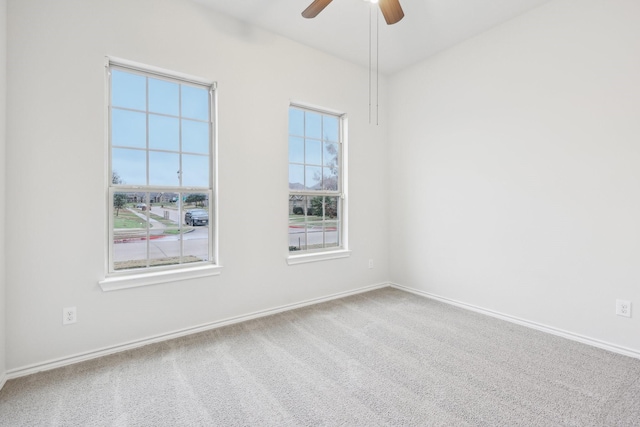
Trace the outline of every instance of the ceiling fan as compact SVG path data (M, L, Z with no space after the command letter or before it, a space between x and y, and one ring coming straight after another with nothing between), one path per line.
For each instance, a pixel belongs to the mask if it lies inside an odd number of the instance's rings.
M404 13L398 0L371 0L372 3L378 3L381 11L388 25L394 24L400 21L404 17ZM314 18L327 6L333 1L331 0L315 0L302 12L302 16L306 18Z

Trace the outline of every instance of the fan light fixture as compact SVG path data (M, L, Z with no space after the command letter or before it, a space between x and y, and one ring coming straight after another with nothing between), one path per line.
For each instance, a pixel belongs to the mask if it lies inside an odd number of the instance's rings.
M398 0L367 0L373 4L379 4L379 7L388 25L394 24L400 21L404 17L404 13ZM332 2L332 0L315 0L302 12L302 16L306 18L314 18Z
M388 25L393 25L403 19L404 13L398 0L363 0L371 4L369 19L369 123L372 122L372 61L373 53L372 36L373 34L372 15L376 4ZM379 58L379 34L378 15L376 12L375 25L375 84L376 106L375 104L376 126L378 123L378 114L379 108L378 104L379 70L378 66ZM333 0L314 0L302 13L303 18L314 18L330 4Z

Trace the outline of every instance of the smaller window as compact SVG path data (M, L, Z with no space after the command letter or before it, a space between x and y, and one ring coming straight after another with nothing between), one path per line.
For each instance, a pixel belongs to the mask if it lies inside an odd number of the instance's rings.
M346 249L345 205L346 207L344 145L345 115L294 105L289 107L289 223L289 251L291 255L329 251L339 249Z

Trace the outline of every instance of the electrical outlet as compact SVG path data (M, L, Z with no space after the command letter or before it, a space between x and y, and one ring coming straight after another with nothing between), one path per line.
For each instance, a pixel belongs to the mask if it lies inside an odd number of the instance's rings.
M622 300L616 300L616 314L620 316L629 317L631 317L631 303L630 301Z
M369 259L368 264L368 268L370 269L374 268L374 263L373 259Z
M76 322L77 318L76 307L66 307L68 308L63 308L63 325L71 324Z

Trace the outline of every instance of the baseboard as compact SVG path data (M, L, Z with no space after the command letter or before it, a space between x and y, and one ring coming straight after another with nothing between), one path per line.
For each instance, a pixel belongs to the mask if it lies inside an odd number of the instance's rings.
M118 345L107 347L62 358L9 370L6 374L4 380L12 379L85 361L128 350L201 332L271 315L354 295L390 286L387 282L371 285L352 290L290 304L280 306L243 315L225 319L149 337L139 340L132 341Z
M0 375L0 392L6 383L7 379L8 379L6 374L2 373L4 374Z
M513 323L558 336L606 350L627 356L640 359L640 351L620 346L600 340L531 321L491 310L470 304L437 295L413 288L393 283L389 283L391 287L458 307L476 312Z

